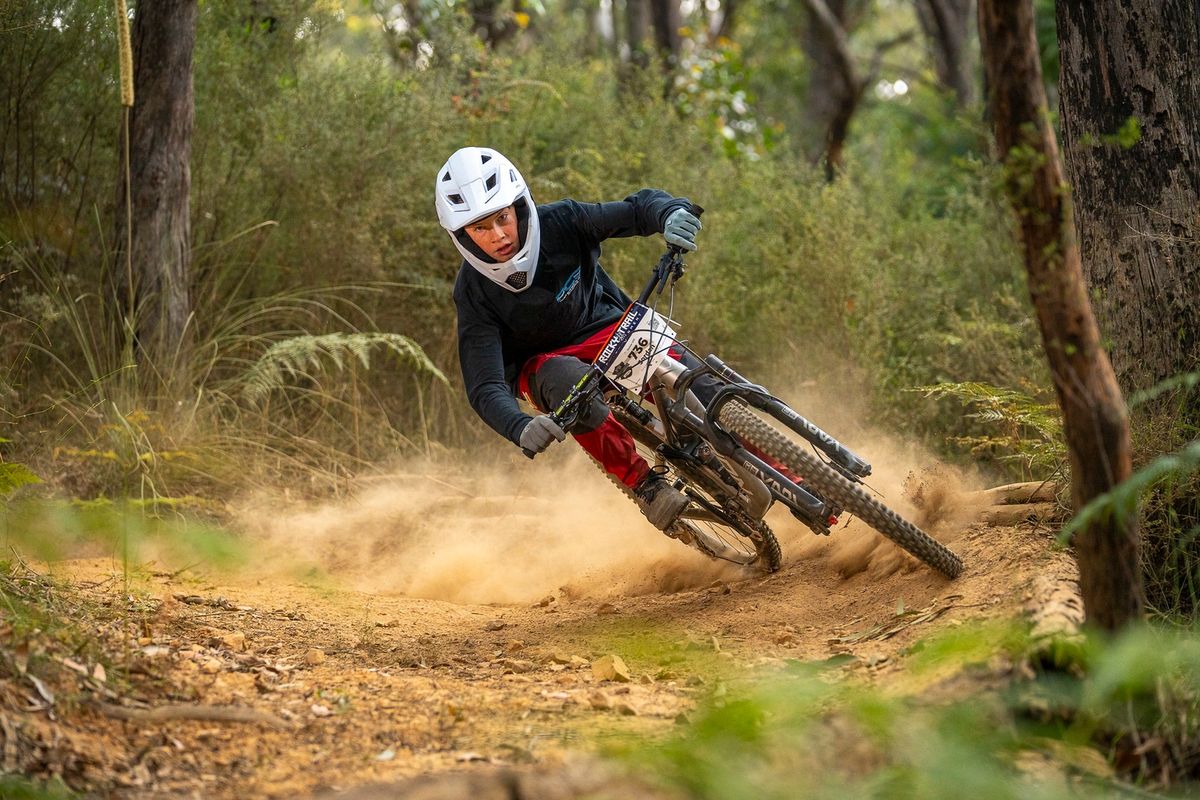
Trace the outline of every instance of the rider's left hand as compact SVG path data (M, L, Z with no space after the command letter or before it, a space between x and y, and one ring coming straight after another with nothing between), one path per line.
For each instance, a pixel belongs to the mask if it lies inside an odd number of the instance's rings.
M667 218L663 233L667 242L688 251L693 251L697 250L696 234L702 226L698 218L684 209L680 208L672 212Z

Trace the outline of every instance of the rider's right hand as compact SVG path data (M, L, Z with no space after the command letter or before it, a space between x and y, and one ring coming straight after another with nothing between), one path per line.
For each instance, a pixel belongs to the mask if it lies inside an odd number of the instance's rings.
M523 450L533 454L540 453L556 440L561 442L565 437L565 432L548 414L542 414L532 419L521 432L519 444Z
M687 210L681 208L675 210L667 217L664 227L664 237L668 244L674 245L684 250L693 252L697 250L696 235L703 225L699 219Z

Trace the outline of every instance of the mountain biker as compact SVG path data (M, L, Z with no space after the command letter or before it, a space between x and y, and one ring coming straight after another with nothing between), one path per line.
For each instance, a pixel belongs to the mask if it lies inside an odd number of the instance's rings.
M667 242L694 252L700 221L688 211L689 201L656 189L643 189L618 202L582 203L569 199L535 207L526 182L513 164L495 149L467 146L455 152L437 172L436 207L439 221L464 259L454 286L460 363L470 405L489 426L518 446L538 454L566 434L547 413L561 403L608 339L631 301L600 265L601 242L609 238L663 233ZM688 501L637 453L632 436L615 418L599 396L569 429L576 441L616 479L631 489L642 513L660 530L669 531ZM516 397L527 399L540 413L533 417L520 409Z

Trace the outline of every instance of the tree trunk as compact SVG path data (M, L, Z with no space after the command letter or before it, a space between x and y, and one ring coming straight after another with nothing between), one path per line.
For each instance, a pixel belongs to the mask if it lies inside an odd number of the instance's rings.
M998 150L1006 168L1006 189L1019 219L1032 299L1062 413L1072 475L1072 497L1076 510L1129 476L1131 469L1129 430L1122 396L1103 348L1087 296L1071 213L1070 192L1064 181L1042 81L1031 0L979 0L979 29ZM1108 518L1095 521L1078 535L1075 544L1081 579L1081 590L1089 622L1112 631L1142 616L1143 602L1136 515L1119 511Z
M970 48L970 40L974 11L974 0L916 0L917 17L927 41L939 84L954 93L959 105L964 107L975 100L975 80Z
M628 48L628 61L638 67L645 67L648 63L646 44L649 33L649 0L625 0L625 22L626 40Z
M843 167L843 152L851 121L859 106L869 81L862 76L849 49L848 31L852 30L864 6L856 0L803 0L808 13L808 23L801 45L808 58L810 68L806 105L812 128L821 138L808 149L814 164L824 160L827 180L832 181Z
M167 378L174 372L185 349L185 337L191 312L188 285L190 258L190 156L194 106L192 64L198 9L197 0L144 0L137 4L132 31L135 97L129 124L130 225L127 229L125 181L119 181L117 233L119 298L133 319L138 353L149 358L155 371ZM132 244L128 261L124 249L130 240Z
M1148 387L1168 376L1200 368L1200 78L1200 6L1193 0L1058 0L1057 20L1060 49L1060 106L1067 173L1075 189L1075 211L1086 278L1094 296L1100 325L1111 345L1112 360L1120 386L1128 392ZM1140 123L1141 137L1118 144L1113 137L1133 117Z
M510 9L498 0L467 0L466 6L472 18L474 32L487 47L493 49L513 37L521 29L515 19L515 13L524 11L521 0L513 0Z
M739 4L739 0L721 0L708 29L707 38L710 46L717 44L720 39L732 37Z
M679 31L681 23L679 0L649 0L656 45L661 57L668 68L672 68L677 61L681 45L681 37Z

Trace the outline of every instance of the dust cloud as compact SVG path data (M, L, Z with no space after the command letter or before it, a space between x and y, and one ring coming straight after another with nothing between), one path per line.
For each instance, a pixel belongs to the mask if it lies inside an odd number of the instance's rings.
M239 526L293 570L306 563L336 582L363 591L477 604L535 603L549 596L602 598L695 589L738 574L732 566L713 562L652 528L632 503L572 444L563 444L529 462L518 452L506 462L450 469L445 465L408 463L391 475L374 479L348 499L310 507L259 496L244 502L238 514Z
M392 475L372 478L349 498L314 506L259 496L240 505L239 526L277 555L276 564L305 564L339 584L362 591L476 604L534 603L549 597L600 598L701 589L716 580L735 580L748 574L734 566L712 561L655 531L577 446L569 443L554 447L531 463L518 453L487 465L460 466L415 462L399 465ZM782 394L794 408L875 466L868 484L884 503L949 545L978 511L965 501L968 493L980 485L978 477L943 464L921 447L863 424L866 414L845 396L825 397L813 386L799 385ZM778 504L767 517L783 546L785 563L801 559L826 558L832 571L847 577L866 571L881 577L917 567L916 561L853 517L827 537L817 537Z

